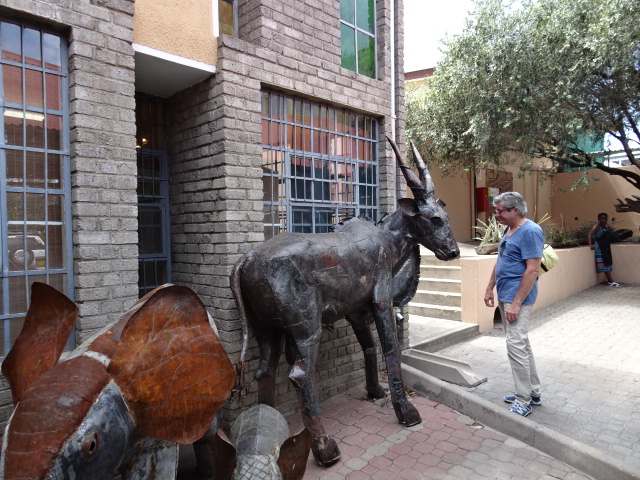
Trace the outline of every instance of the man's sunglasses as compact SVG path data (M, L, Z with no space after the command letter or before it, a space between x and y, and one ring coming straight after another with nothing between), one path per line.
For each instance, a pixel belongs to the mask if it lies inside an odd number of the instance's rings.
M495 212L497 214L501 214L505 212L505 211L510 212L516 207L512 207L510 208L500 209L496 209Z
M502 255L506 247L507 243L506 239L499 244L499 256L503 256Z

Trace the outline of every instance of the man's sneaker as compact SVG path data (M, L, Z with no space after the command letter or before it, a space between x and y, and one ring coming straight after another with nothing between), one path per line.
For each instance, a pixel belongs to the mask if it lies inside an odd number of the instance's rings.
M529 406L525 406L521 404L518 402L514 402L511 406L509 410L512 412L524 417L528 416L532 411L532 408Z
M534 397L532 396L530 401L530 405L535 406L539 406L542 404L541 399L541 397ZM504 397L504 401L507 403L514 403L516 399L514 395L509 395Z

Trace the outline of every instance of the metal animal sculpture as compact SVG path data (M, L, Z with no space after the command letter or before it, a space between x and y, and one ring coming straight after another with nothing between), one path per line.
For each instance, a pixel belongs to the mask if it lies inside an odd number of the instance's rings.
M378 225L362 219L351 219L332 233L320 234L283 233L263 243L239 259L231 275L231 285L243 329L243 346L238 365L240 377L248 340L247 322L251 325L260 349L260 363L257 373L259 402L274 406L275 400L275 374L284 341L287 360L292 367L289 376L297 392L304 423L313 436L312 450L317 462L327 465L338 459L340 454L337 444L325 431L312 378L322 329L344 317L349 321L364 352L367 391L370 397L382 398L385 394L378 381L375 345L369 326L373 316L386 362L392 403L399 422L409 426L421 422L419 413L406 397L401 376L400 354L394 323L393 306L405 305L415 295L419 274L419 244L426 246L442 261L459 257L459 250L451 231L442 202L434 198L434 187L427 168L412 144L419 168L420 180L401 158L396 145L390 140L415 199L401 198L399 208Z
M234 422L230 434L231 440L220 430L210 439L209 444L195 450L198 462L198 469L202 478L220 480L301 480L305 471L312 440L310 434L306 428L290 438L287 421L278 411L266 405L257 405L243 412ZM194 447L201 445L199 441Z
M22 332L2 365L2 371L9 381L16 406L5 432L0 463L0 479L9 480L43 479L108 480L121 473L123 480L175 479L178 443L189 444L203 436L230 392L235 378L232 365L210 323L207 311L194 292L185 287L169 286L158 288L144 297L116 322L73 351L68 358L56 364L77 315L76 306L61 293L46 284L33 283L31 302Z

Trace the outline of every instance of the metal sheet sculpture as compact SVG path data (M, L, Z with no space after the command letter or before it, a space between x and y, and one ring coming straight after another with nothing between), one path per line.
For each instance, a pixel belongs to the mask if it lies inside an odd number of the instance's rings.
M203 436L226 399L234 382L233 367L210 323L206 309L194 292L185 287L169 286L158 288L144 297L116 322L76 349L61 363L56 364L77 315L77 307L60 292L45 284L33 283L31 302L22 332L2 365L2 371L9 382L16 407L5 431L0 462L0 478L5 480L30 479L111 479L119 472L124 480L175 479L178 443L189 444Z
M290 437L287 421L280 412L266 405L257 405L243 412L233 423L230 434L231 440L220 430L210 440L207 446L199 442L194 445L198 462L198 470L202 478L221 480L298 480L303 478L312 441L311 436L306 428L297 434Z
M397 146L390 140L408 184L416 198L399 200L400 208L378 224L361 219L353 219L338 227L334 233L318 234L283 233L265 242L238 259L231 276L231 285L243 329L243 346L237 368L241 379L248 337L247 322L251 325L260 349L260 363L257 373L259 402L274 406L275 399L275 374L284 341L287 361L292 365L289 376L297 392L304 423L313 436L312 452L317 461L325 466L339 459L340 453L336 443L325 431L312 379L322 327L330 328L335 321L344 317L349 321L364 352L367 390L370 397L380 398L385 395L378 382L375 346L369 325L373 316L386 362L392 403L399 422L409 426L421 422L419 413L406 397L401 375L400 354L396 336L392 307L405 305L415 294L419 276L419 244L433 251L440 260L450 260L459 257L459 250L450 228L443 203L435 198L433 184L427 168L412 144L419 168L419 179L400 157Z

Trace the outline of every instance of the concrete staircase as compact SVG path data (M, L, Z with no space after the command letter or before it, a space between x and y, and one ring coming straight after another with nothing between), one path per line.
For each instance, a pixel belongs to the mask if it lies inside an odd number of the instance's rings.
M415 296L407 306L407 310L409 314L409 347L427 352L434 352L460 342L473 338L479 334L478 325L461 322L461 268L459 259L447 262L438 260L433 253L421 247L421 269L419 285ZM471 247L465 246L463 254L475 254Z
M409 314L424 317L429 317L461 321L461 268L459 259L446 262L438 260L433 253L421 247L421 255L420 278L418 289L413 299L408 305Z

